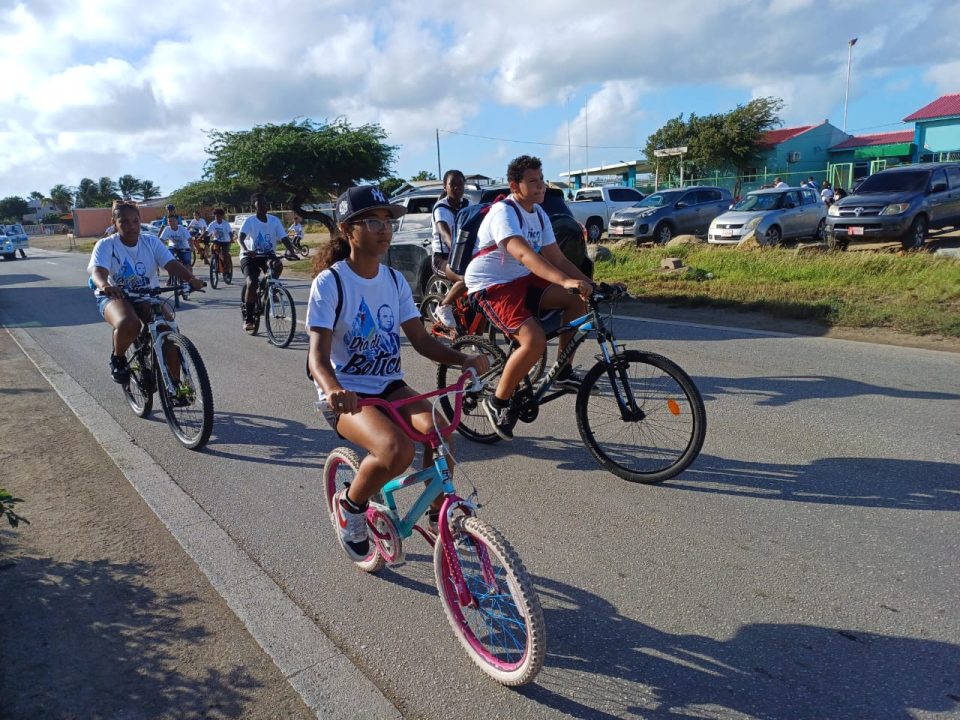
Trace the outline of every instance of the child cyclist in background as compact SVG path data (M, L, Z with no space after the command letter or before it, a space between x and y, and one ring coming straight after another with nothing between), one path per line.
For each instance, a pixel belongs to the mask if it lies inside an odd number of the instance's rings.
M466 286L461 276L453 272L449 265L449 259L453 246L457 213L469 204L469 200L464 196L465 186L465 177L460 170L448 170L444 175L443 182L445 194L434 206L432 216L433 239L432 244L432 265L434 273L451 281L452 286L437 308L437 318L447 327L455 330L457 326L453 310L453 306L457 299L466 292Z
M503 439L512 440L516 418L510 409L509 402L519 383L543 354L546 343L545 333L539 322L541 310L562 309L564 322L568 322L587 312L584 301L592 292L592 281L566 258L557 244L549 218L539 205L545 199L546 187L539 158L523 155L510 162L506 172L512 195L491 207L478 230L473 257L464 275L469 294L475 294L487 318L519 344L519 348L510 354L494 394L485 400L483 406L495 432ZM573 390L578 389L580 380L569 364L559 374L555 384ZM559 338L559 353L569 344L573 333L564 333Z
M358 407L360 397L377 397L392 401L418 394L403 381L398 326L416 351L431 360L486 372L490 364L485 356L467 356L444 345L426 333L406 279L380 262L392 241L394 221L406 212L402 206L390 204L382 191L370 185L350 188L338 199L339 233L314 257L314 269L318 273L311 286L306 322L309 332L309 368L321 399L328 407L324 414L333 429L342 437L367 450L352 484L334 496L334 506L341 545L354 562L369 555L369 540L365 515L370 497L411 465L415 455L415 445L387 415L373 407ZM429 433L434 427L431 403L422 400L397 409L419 433ZM433 526L443 498L439 496L430 511ZM424 464L432 462L431 454L425 449Z

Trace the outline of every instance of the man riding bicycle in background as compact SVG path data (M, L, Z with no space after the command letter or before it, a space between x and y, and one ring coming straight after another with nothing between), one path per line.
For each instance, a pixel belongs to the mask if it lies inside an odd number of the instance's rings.
M160 239L165 242L175 258L185 266L191 266L192 239L188 229L180 226L177 216L172 215L168 217L169 226L163 228L160 234Z
M268 202L264 193L255 193L251 198L251 203L256 214L247 218L241 228L238 240L241 252L240 268L246 279L242 310L244 331L252 333L255 328L253 320L256 297L260 273L267 271L267 262L271 263L274 276L279 278L282 272L282 263L278 257L267 257L274 254L278 243L282 242L288 251L289 259L297 259L291 242L280 220L276 216L267 214Z
M201 217L199 211L193 212L193 219L188 223L187 228L190 233L194 252L197 252L204 260L208 265L208 255L207 251L210 241L207 231L207 222Z
M234 238L233 228L224 219L225 212L223 208L215 208L214 213L215 220L207 226L207 237L213 241L212 253L214 260L219 262L220 273L231 274L233 269L230 246Z
M141 232L139 208L132 203L121 202L113 210L115 233L98 241L93 250L88 266L95 292L98 308L102 316L113 328L113 349L110 360L111 376L116 383L126 384L130 378L125 352L140 334L141 322L150 322L151 305L147 302L128 298L123 289L133 290L160 286L157 268L162 267L170 274L198 290L203 287L203 281L195 277L188 267L177 261L170 252L156 236Z

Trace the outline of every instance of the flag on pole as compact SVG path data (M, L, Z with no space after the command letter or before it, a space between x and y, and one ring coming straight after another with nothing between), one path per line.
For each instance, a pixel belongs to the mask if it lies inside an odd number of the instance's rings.
M858 39L859 38L854 38L850 40L849 40L848 44L852 47L853 46L857 43Z

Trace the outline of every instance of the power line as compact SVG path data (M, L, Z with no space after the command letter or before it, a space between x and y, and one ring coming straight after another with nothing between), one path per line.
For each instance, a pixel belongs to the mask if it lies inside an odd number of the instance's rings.
M447 134L497 141L524 144L529 144L556 147L567 147L567 144L541 142L537 141L519 140L479 135L462 132L439 129L439 132L443 132ZM636 145L626 146L603 146L593 145L589 148L598 149L630 149L637 150L639 149ZM585 148L589 146L585 145L573 144L572 146L580 148Z
M906 124L901 121L898 122L896 122L878 125L860 128L849 131L850 133L864 131L862 130L867 130L883 128Z

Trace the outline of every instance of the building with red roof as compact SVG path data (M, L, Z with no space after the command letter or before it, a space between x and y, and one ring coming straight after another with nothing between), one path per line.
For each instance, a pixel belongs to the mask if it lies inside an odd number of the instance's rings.
M930 103L904 118L904 122L915 122L914 138L915 147L913 161L935 161L960 160L960 92L941 96Z

